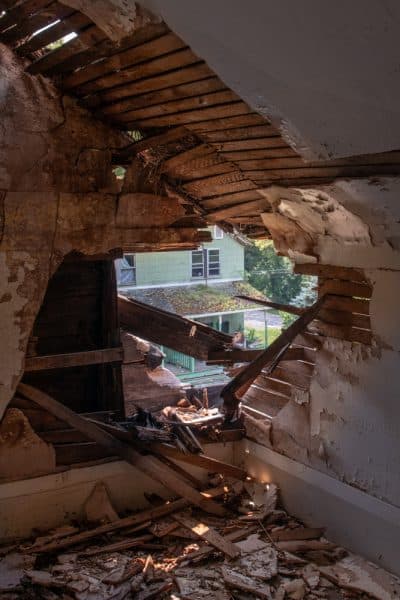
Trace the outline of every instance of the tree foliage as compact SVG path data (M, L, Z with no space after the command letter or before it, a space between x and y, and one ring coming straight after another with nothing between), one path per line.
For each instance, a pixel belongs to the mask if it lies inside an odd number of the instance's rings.
M245 268L247 279L256 289L262 292L272 301L284 303L289 303L297 296L301 293L303 282L303 277L292 273L292 268L291 263L288 258L277 255L272 241L257 241L246 247L245 252Z

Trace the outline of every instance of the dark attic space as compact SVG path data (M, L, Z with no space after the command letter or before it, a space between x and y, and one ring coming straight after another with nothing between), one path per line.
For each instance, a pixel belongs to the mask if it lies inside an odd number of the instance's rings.
M142 0L0 0L0 598L6 600L105 600L358 599L393 600L400 595L400 410L399 405L400 295L400 138L398 46L400 10L395 0L276 2ZM279 275L312 277L311 293L305 302L270 297L244 272L244 249L263 240L290 266ZM243 314L259 309L280 311L279 330L258 345L245 329ZM168 367L168 357L217 368L222 376L205 384L189 382ZM157 273L153 282L146 266L150 254ZM224 262L229 249L232 268Z

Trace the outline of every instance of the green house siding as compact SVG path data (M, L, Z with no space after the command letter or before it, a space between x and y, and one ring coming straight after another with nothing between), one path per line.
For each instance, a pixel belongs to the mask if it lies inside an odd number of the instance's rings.
M192 251L172 251L171 252L135 253L135 263L136 287L147 286L159 286L175 284L204 283L205 278L192 278ZM223 239L216 239L201 246L205 249L219 249L220 275L216 277L208 277L207 281L232 280L242 279L244 275L244 247L231 236L224 234ZM117 277L120 269L120 261L116 261Z
M137 275L136 286L156 285L162 285L170 283L183 283L187 282L191 264L191 253L186 251L174 251L170 252L165 252L143 253L136 255Z
M222 331L227 333L232 334L236 332L244 330L244 312L239 313L221 314L221 320L218 315L196 317L196 320L209 326L219 331L220 323L222 324Z

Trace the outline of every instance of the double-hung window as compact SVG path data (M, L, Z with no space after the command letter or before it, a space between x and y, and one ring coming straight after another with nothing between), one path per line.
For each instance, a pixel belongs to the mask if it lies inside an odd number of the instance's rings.
M208 269L207 269L209 277L216 277L220 276L220 253L219 249L208 249L208 256L207 265Z
M121 263L119 283L121 285L136 285L136 269L135 254L124 254L123 258L121 259Z
M203 249L198 251L192 251L192 278L204 278L205 274L205 255Z
M192 278L199 278L203 279L207 277L220 277L220 253L219 249L203 249L205 250L192 251Z

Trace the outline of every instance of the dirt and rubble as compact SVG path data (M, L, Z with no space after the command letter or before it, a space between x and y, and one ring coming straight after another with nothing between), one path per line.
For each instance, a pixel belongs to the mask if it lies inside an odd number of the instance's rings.
M105 485L99 482L85 504L85 522L71 524L0 549L0 597L5 600L109 600L165 598L172 600L242 600L255 598L276 600L361 599L391 600L400 596L400 580L327 540L322 527L308 527L286 513L279 502L279 491L274 483L259 483L248 477L243 481L210 473L204 496L217 499L227 516L216 517L182 500L166 502L155 496L148 496L149 508L133 515L118 515L113 507Z

